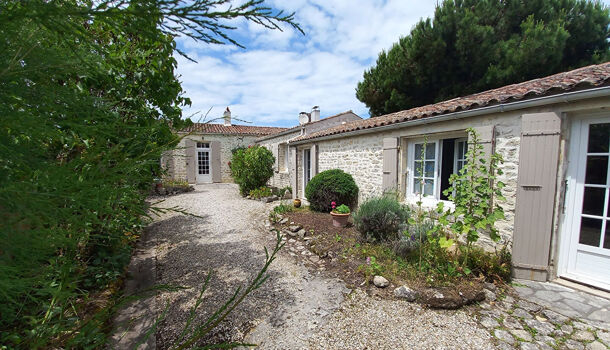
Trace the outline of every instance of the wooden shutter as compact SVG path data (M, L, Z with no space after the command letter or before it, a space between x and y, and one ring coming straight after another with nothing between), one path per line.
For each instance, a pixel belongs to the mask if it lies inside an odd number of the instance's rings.
M480 144L483 148L483 149L487 163L488 165L494 150L494 129L495 129L493 125L486 126L474 127L473 128L479 136L479 140ZM471 142L471 139L468 140Z
M188 183L196 183L196 159L197 161L196 152L196 141L189 139L185 139L185 145L186 175Z
M557 113L544 113L526 114L522 116L522 130L520 146L516 208L514 223L514 238L512 256L515 277L520 278L543 281L547 280L549 258L553 221L559 151L561 119Z
M310 162L311 164L311 177L313 178L318 172L318 146L314 144L311 148L310 152L311 156Z
M293 198L298 198L297 195L298 184L297 177L297 147L288 147L289 151L288 150L289 156L289 164L290 180L290 184L292 191Z
M210 141L211 153L211 162L212 178L212 182L217 183L222 182L221 156L221 141Z
M398 166L398 138L383 138L383 166L382 185L382 189L384 192L388 191L397 190Z

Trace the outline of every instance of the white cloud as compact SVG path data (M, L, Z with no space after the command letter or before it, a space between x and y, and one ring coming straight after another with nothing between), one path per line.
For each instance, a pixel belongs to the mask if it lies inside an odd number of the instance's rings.
M306 32L304 36L292 28L284 27L284 32L267 30L252 23L241 21L232 24L239 28L231 35L248 48L244 50L228 45L208 45L179 38L179 46L199 63L195 64L177 55L179 73L188 97L193 100L193 107L185 112L185 117L196 111L206 112L212 106L211 116L220 116L226 106L230 106L234 115L258 125L294 126L297 122L297 116L300 111L307 111L314 105L319 105L323 116L327 116L351 109L363 117L368 116L367 108L355 98L355 88L365 69L372 65L380 51L388 48L402 36L406 35L420 17L432 17L436 1L369 0L357 2L346 0L296 0L290 1L270 0L267 4L287 12L296 12L296 19Z

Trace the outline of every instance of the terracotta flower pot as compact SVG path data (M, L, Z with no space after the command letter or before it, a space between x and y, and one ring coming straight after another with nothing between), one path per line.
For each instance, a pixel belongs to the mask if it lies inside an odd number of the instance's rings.
M295 208L299 208L301 205L301 200L299 199L294 199L293 202L293 204Z
M347 224L350 214L351 213L344 214L336 213L332 212L330 213L333 219L333 226L338 227L345 227Z

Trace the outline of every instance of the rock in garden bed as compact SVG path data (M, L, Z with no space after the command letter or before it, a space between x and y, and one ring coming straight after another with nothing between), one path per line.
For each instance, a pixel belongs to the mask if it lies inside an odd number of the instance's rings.
M341 278L348 286L365 288L373 294L388 299L399 299L411 302L417 302L432 308L455 309L485 299L485 288L481 282L474 280L459 282L454 286L448 287L430 288L421 281L411 281L389 269L389 274L367 276L365 271L371 272L373 268L367 257L377 256L376 264L382 263L387 257L380 258L384 248L369 245L361 240L361 236L354 227L338 228L332 226L330 214L305 211L286 212L283 218L288 225L283 226L282 233L298 241L304 249L311 251L311 255L294 252L294 256L310 264L312 259L308 256L315 256L325 262L325 273ZM391 282L409 282L409 285L401 285L397 288L388 288ZM489 284L488 288L494 288L494 284ZM370 283L362 283L368 279Z
M448 287L430 288L426 289L421 292L419 301L423 304L431 308L448 309L456 309L475 302L482 301L485 299L485 294L482 285L478 283L465 283L452 287Z

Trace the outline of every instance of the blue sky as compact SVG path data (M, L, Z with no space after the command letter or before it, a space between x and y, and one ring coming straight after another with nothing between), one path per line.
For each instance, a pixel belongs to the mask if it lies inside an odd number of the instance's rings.
M355 96L355 89L365 70L374 64L378 54L383 49L388 49L401 36L405 36L419 19L433 16L437 0L366 0L362 1L346 0L267 0L268 5L286 12L296 12L296 20L306 32L305 36L291 28L284 26L284 31L272 31L243 20L230 23L239 28L230 35L247 48L243 49L230 45L212 45L196 43L189 39L178 39L178 46L198 63L193 63L178 55L178 72L187 96L192 99L193 107L184 111L185 117L201 110L204 114L212 107L208 118L221 116L226 106L230 106L233 116L247 121L254 125L287 127L297 125L298 112L305 111L309 112L314 105L320 106L322 118L348 110L352 110L363 118L369 117L366 107Z

